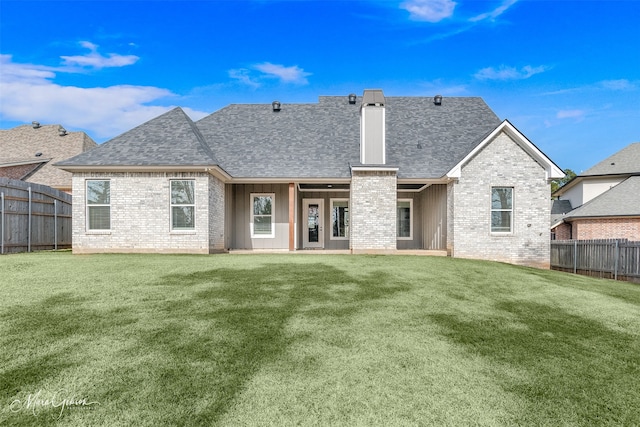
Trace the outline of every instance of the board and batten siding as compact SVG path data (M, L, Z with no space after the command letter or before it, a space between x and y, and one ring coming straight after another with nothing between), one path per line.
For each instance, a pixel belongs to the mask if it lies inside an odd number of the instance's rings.
M230 195L230 211L228 211L226 230L231 230L229 242L229 249L289 249L289 223L288 211L289 207L288 192L288 184L233 184L227 186L227 195ZM252 193L275 193L275 238L251 238L250 224L251 220L251 197Z
M447 184L435 184L428 187L421 192L421 199L423 223L422 238L422 248L428 250L445 250L447 247Z

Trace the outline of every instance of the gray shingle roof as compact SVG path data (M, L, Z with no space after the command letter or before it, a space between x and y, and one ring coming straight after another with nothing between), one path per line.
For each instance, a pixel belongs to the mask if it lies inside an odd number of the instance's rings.
M280 111L274 113L271 104L232 104L194 123L179 109L173 110L111 140L95 150L62 163L63 166L123 165L218 165L235 178L351 178L350 165L360 164L360 106L363 98L358 97L356 104L349 104L347 96L321 96L318 103L304 104L282 104ZM500 124L500 120L480 97L445 97L440 105L435 105L432 98L418 97L385 97L387 165L399 167L399 178L441 178L492 131Z
M360 96L354 106L345 97L321 97L318 104L283 104L280 112L273 112L270 105L231 105L196 122L226 172L235 177L317 177L350 178L350 164L360 164ZM432 98L405 97L385 97L387 164L399 167L399 178L440 178L454 166L488 134L500 124L500 120L481 98L445 98L440 106L434 105Z
M640 142L636 142L631 144L579 175L582 176L606 175L615 174L627 174L640 173Z
M145 123L110 140L97 148L56 164L58 166L197 166L214 166L218 163L209 147L204 141L200 132L193 122L184 112L181 108L175 108Z
M92 149L97 145L85 132L68 132L62 137L59 132L60 125L55 125L42 125L36 128L31 125L23 125L7 130L0 130L0 166L3 170L0 175L5 176L10 176L8 165L15 173L17 168L11 167L20 163L37 163L37 168L32 167L29 172L26 167L19 168L26 172L21 176L12 176L29 182L41 184L60 189L70 189L72 184L72 174L54 167L55 163L69 158Z
M565 215L572 211L572 206L570 200L560 200L554 199L556 200L552 200L551 209L551 226L556 224L565 217Z
M596 217L625 216L640 216L640 176L633 176L626 179L626 180L572 211L564 217L567 219L573 218Z

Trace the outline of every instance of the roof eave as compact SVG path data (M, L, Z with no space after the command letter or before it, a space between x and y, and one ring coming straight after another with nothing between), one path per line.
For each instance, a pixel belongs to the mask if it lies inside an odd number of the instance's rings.
M207 172L218 177L224 181L228 181L233 178L222 168L217 165L206 164L198 165L98 165L66 165L54 164L58 168L72 173L91 172Z

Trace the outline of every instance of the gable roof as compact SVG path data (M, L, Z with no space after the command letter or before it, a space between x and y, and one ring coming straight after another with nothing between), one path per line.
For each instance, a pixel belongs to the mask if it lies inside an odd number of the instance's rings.
M590 217L608 217L631 216L640 216L640 176L631 176L621 183L572 211L565 216L565 220Z
M97 145L85 132L70 132L60 133L60 125L23 125L7 130L0 130L0 176L11 177L56 188L71 189L71 174L53 166L53 163L66 159L91 149Z
M177 107L137 127L118 136L99 146L99 148L79 155L65 161L59 162L55 166L71 169L78 167L95 166L105 167L122 166L128 167L143 166L216 166L218 162L193 122L184 112L181 108Z
M447 176L458 179L461 175L462 167L481 150L487 145L496 137L503 132L510 136L513 141L517 144L545 169L548 180L564 177L564 172L529 140L507 120L505 120L483 138L479 144L472 150L447 173Z
M595 165L580 175L581 176L607 175L618 174L629 174L640 173L640 142L636 142L631 144Z

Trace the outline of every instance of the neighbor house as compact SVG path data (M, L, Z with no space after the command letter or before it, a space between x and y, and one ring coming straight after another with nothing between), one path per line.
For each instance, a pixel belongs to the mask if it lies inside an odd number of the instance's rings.
M553 209L557 211L558 216L552 219L552 232L558 240L571 239L580 240L603 239L626 239L640 242L640 142L631 144L582 173L552 194L556 198Z
M381 90L365 90L363 96L321 96L318 103L302 104L230 105L194 123L179 107L104 143L98 148L57 164L73 174L73 252L171 252L204 253L234 250L344 250L353 253L393 253L404 250L430 250L446 252L455 257L478 258L547 267L549 263L550 180L564 176L561 170L509 122L500 120L480 97L385 97Z
M70 193L72 184L72 174L53 166L55 162L64 160L93 148L97 145L90 137L83 132L67 132L61 125L41 125L37 121L29 125L23 125L7 130L0 130L0 177L15 179L47 186Z

